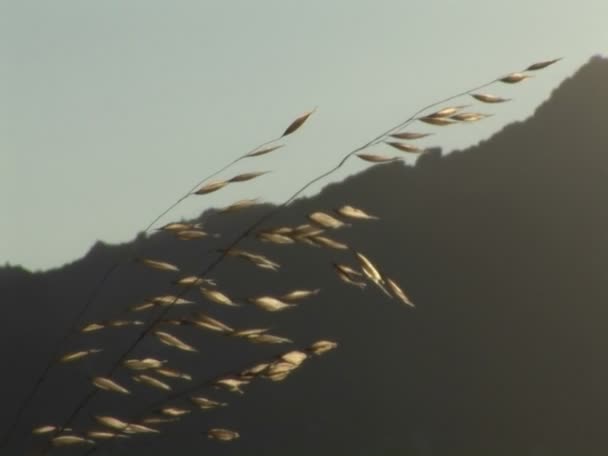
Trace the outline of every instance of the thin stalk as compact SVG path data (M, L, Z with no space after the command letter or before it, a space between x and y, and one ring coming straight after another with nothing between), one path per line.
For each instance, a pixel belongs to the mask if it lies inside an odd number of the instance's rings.
M404 128L416 119L419 114L438 105L442 104L494 83L497 79L491 81L432 103L418 110L404 121L392 127L361 146L344 155L337 165L306 183L281 204L257 220L232 241L227 248L223 249L221 255L203 270L198 276L202 278L215 269L226 257L229 251L236 246L262 224L280 212L292 202L303 192L315 183L332 174L339 169L355 154L381 141L393 132ZM170 305L166 307L146 326L135 340L131 343L127 349L113 365L106 376L110 377L120 365L164 317L179 298L184 296L193 286L186 286ZM80 411L86 407L91 399L95 396L97 391L92 391L75 408L61 428L69 427L77 417ZM48 454L44 451L43 455Z

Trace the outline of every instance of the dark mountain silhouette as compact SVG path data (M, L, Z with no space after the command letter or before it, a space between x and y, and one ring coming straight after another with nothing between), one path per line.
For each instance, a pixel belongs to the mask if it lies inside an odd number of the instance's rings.
M330 266L333 259L354 263L351 254L305 246L271 246L252 239L243 244L282 263L281 272L260 271L235 259L226 260L213 274L222 289L236 297L285 292L295 287L321 287L321 295L281 314L271 314L247 307L237 310L203 303L210 313L238 327L271 326L275 333L292 337L299 347L323 337L340 342L339 350L309 361L282 383L257 381L242 398L221 392L208 393L232 403L222 411L194 414L176 426L167 425L167 436L136 438L98 453L111 454L319 455L605 455L608 451L608 369L606 348L608 344L608 209L608 130L605 123L608 106L608 61L595 58L563 83L529 120L511 125L480 145L444 156L438 151L422 157L414 168L395 163L376 167L325 188L318 197L300 200L274 220L273 225L304 223L306 213L349 203L381 217L379 222L357 222L333 235L368 255L401 284L418 306L414 312L370 287L361 292L338 281ZM127 257L132 245L111 246L97 243L84 258L54 271L33 274L15 267L0 269L0 298L4 307L1 429L5 427L59 338L104 271L117 259ZM8 454L23 454L25 426L62 420L88 388L87 375L102 373L136 335L130 328L76 338L69 348L104 346L107 351L88 363L54 369L23 422ZM199 378L209 378L283 351L285 346L257 346L188 328L175 332L201 349L200 357L163 348L154 340L147 340L133 356L159 352ZM128 264L120 268L105 287L87 321L106 318L150 295L171 292L172 275ZM217 241L181 242L159 234L136 239L147 256L174 261L190 272L200 271L215 258ZM124 416L162 395L134 385L137 400L101 392L78 421L82 425L91 414L108 413ZM233 239L250 221L271 208L266 206L231 215L203 214L207 229L222 234L222 242ZM215 426L239 429L242 439L227 445L208 442L201 432Z

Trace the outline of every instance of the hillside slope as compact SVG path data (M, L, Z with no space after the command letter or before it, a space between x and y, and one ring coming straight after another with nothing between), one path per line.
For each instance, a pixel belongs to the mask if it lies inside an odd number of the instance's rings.
M283 292L295 287L321 287L319 296L290 311L273 315L250 309L209 308L212 314L241 327L270 325L277 334L291 336L300 347L322 337L339 341L339 350L309 362L282 384L253 384L244 398L215 393L232 403L223 411L193 416L163 437L139 439L119 447L127 454L232 455L500 455L602 455L608 453L608 410L606 350L608 343L608 213L605 199L608 194L608 130L604 124L608 107L608 60L594 59L559 87L528 121L509 126L478 146L444 156L434 152L420 159L415 168L397 164L378 166L324 189L317 197L298 201L272 224L302 224L307 212L351 204L381 217L379 222L360 222L334 235L367 254L400 282L419 307L413 312L370 288L362 293L337 281L330 264L333 259L350 260L350 255L301 246L271 247L249 239L247 247L267 253L284 265L279 273L259 271L237 261L225 261L213 275L224 290L237 297ZM50 349L106 268L117 258L125 258L131 246L96 245L84 258L57 270L35 275L19 269L0 269L0 301L4 304L2 358L11 373L2 377L3 391L9 392L0 411L0 428L4 427L48 356ZM120 348L128 345L136 333L124 329L78 339L72 347L102 345L109 352L79 369L56 369L24 421L29 425L64 416L84 390L88 375L105 370ZM200 358L160 348L154 340L146 342L139 354L159 351L202 379L281 351L281 347L257 347L188 329L177 332L202 350ZM148 296L170 292L168 275L129 264L121 268L104 289L89 320L108 317ZM216 242L182 243L157 234L150 239L138 238L148 256L171 259L193 273L200 270L213 259ZM230 216L204 215L206 226L228 240L269 206ZM242 439L228 446L208 442L200 433L213 425L239 429ZM124 399L104 396L89 411L127 413ZM134 386L146 401L161 395ZM22 446L15 444L14 454L21 454Z

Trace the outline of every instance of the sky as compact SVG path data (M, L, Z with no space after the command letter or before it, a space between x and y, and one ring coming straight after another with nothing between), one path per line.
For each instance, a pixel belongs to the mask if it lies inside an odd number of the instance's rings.
M305 126L284 140L286 148L258 159L244 161L219 177L229 177L242 171L273 170L249 184L235 185L209 195L190 197L159 223L197 216L207 208L223 206L242 198L259 197L261 201L280 202L309 180L337 163L342 156L408 117L420 107L523 68L536 61L564 56L564 60L516 86L496 85L484 91L512 98L512 103L481 107L495 115L480 123L434 130L421 124L412 130L437 132L420 144L452 150L480 142L509 122L526 119L563 79L571 75L594 54L606 54L608 47L605 19L608 15L608 2L601 0L562 2L547 0L500 2L468 0L434 2L377 0L371 1L170 1L147 0L59 1L0 0L0 165L0 264L8 263L36 270L58 267L83 256L97 239L108 243L127 242L203 177L263 142L278 136L295 117L317 107ZM364 162L352 160L340 172L308 190L311 195L327 184L364 169ZM369 152L393 154L386 145Z

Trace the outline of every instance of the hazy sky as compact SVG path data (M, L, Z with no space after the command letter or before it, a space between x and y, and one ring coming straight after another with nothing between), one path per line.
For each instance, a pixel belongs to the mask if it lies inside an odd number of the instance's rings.
M220 206L248 196L277 202L348 153L424 105L538 61L563 56L565 60L517 86L494 86L486 91L515 98L512 103L490 108L497 115L479 124L442 129L425 144L457 149L484 139L508 122L526 117L565 78L596 53L606 52L608 4L605 0L492 2L485 0L434 1L383 0L367 1L212 1L102 0L54 1L0 0L0 53L2 57L0 95L0 260L34 269L55 267L82 256L97 238L106 242L125 242L201 178L257 144L279 135L296 116L317 106L317 112L280 152L247 162L227 173L226 178L242 170L275 170L271 175L206 196L192 197L162 221L197 215L209 206ZM352 160L334 180L363 169L363 163Z

